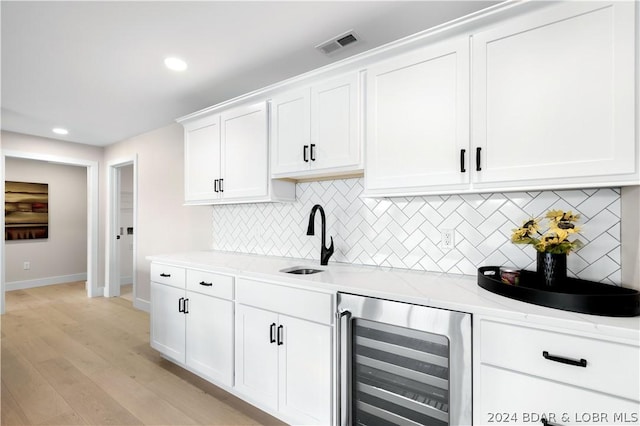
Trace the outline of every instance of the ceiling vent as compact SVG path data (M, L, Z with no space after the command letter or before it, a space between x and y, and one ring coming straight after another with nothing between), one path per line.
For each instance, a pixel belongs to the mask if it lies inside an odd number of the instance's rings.
M316 46L315 48L328 55L333 53L342 48L352 44L359 40L353 31L348 31L329 40Z

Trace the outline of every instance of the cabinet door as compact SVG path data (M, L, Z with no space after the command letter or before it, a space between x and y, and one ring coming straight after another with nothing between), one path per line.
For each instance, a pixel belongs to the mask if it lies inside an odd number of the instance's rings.
M466 37L433 45L373 66L367 70L367 148L365 183L367 190L396 189L410 191L416 188L465 184L469 181L468 164L461 168L461 153L466 161L468 148L469 98L469 43Z
M326 425L331 424L332 378L332 330L330 326L322 325L299 319L280 315L280 325L282 329L279 350L279 410L296 424L313 424Z
M484 365L480 367L480 382L479 391L475 392L474 403L476 414L474 424L484 425L497 424L506 424L523 425L542 424L541 419L542 414L552 425L603 425L638 424L638 402L614 397L606 394L553 381L494 367Z
M273 175L307 170L309 166L310 124L310 89L305 89L288 92L273 98L271 110L272 154L271 152L272 164L271 171Z
M236 307L236 326L235 357L236 375L235 386L238 391L243 393L252 400L277 410L278 396L278 349L274 334L277 328L278 318L277 314L239 304Z
M150 343L153 348L180 363L185 363L185 314L179 311L179 307L180 299L185 297L185 290L153 282L151 282L151 305L150 319L151 323L150 338Z
M192 368L206 378L229 386L233 386L233 302L191 292L187 292L188 302L188 313L186 317L186 365Z
M214 180L221 178L220 159L220 117L218 115L204 118L194 123L185 129L185 202L216 200L220 194L214 191Z
M235 109L222 113L221 123L222 129L222 172L221 177L223 178L222 195L223 199L233 199L264 196L268 196L268 143L266 103L261 102L256 104Z
M312 169L340 168L341 167L362 168L359 132L359 93L358 74L353 73L313 86L311 90L311 142L314 146L310 151L310 165Z
M634 16L634 2L568 2L513 19L473 37L473 67L474 89L473 133L474 145L481 148L481 170L474 175L478 183L567 178L571 182L583 183L589 177L634 173L638 154L634 137Z

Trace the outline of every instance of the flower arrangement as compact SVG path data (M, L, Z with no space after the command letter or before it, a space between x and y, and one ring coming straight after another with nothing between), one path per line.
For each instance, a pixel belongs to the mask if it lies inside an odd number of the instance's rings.
M535 218L528 219L521 227L513 230L511 241L516 244L532 244L537 251L541 253L562 254L567 254L580 248L583 244L580 240L576 239L570 242L569 237L573 234L579 233L582 230L573 223L579 221L579 215L574 215L571 211L565 212L561 210L550 210L545 217L549 222L547 231L544 233L540 233L540 221Z

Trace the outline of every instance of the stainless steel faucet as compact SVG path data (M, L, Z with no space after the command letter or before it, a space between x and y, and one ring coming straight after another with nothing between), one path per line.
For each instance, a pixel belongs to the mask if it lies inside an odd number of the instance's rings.
M307 233L307 235L314 235L314 222L316 211L320 210L322 231L321 238L321 265L327 265L329 259L332 255L334 251L333 239L331 236L331 243L329 247L325 247L326 235L326 219L324 211L320 204L316 204L312 209L310 215Z

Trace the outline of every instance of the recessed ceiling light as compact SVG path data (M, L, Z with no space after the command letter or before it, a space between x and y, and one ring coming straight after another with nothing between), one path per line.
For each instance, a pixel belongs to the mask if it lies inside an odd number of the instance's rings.
M187 65L186 62L178 58L174 57L169 57L164 60L165 65L170 69L176 71L183 71L187 69Z
M57 134L62 135L67 135L69 133L67 129L61 128L53 128L52 131Z

